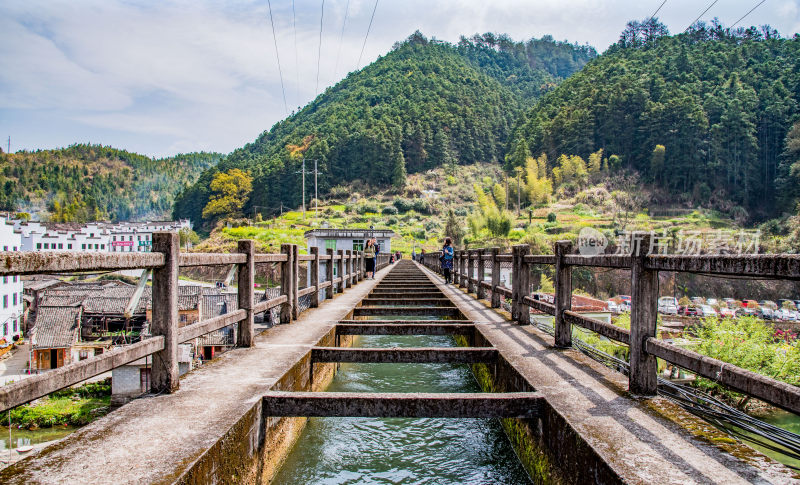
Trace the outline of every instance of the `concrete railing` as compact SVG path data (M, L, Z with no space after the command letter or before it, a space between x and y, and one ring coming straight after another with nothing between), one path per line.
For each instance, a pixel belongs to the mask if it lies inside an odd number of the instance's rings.
M453 265L454 283L483 300L486 290L491 290L491 307L500 308L502 296L511 299L511 318L522 325L530 324L530 308L555 316L555 346L572 347L572 324L630 346L629 391L639 395L655 395L657 391L657 357L737 391L754 397L786 410L800 414L800 388L659 340L656 334L659 271L688 272L726 276L732 275L800 281L800 255L681 256L649 254L645 251L635 251L633 255L608 255L586 256L574 254L571 241L560 241L555 244L554 255L531 255L528 245L514 246L511 254L500 254L498 248L455 251ZM571 311L572 293L572 267L591 266L631 270L631 329L627 330ZM530 266L537 264L555 265L554 304L532 298L529 292ZM512 288L500 286L500 264L510 262L512 267ZM441 273L439 253L425 253L422 263L432 270ZM634 240L640 241L638 248L650 248L650 235L638 233ZM491 282L483 281L487 266L491 268Z
M16 252L0 252L0 276L136 269L152 269L152 317L150 338L4 386L0 387L0 412L28 402L149 355L153 356L150 382L152 392L172 392L179 387L178 358L178 344L234 324L238 325L237 347L251 347L254 339L254 316L280 306L280 323L289 323L300 314L299 298L309 294L311 308L317 307L326 296L330 298L362 280L364 276L363 252L349 250L319 254L318 248L311 248L309 255L298 255L298 245L282 244L281 254L256 254L254 240L239 240L236 254L193 253L181 254L177 232L153 233L152 253ZM180 267L236 265L238 272L238 310L180 328L178 306L178 276ZM256 263L277 263L281 265L281 292L279 296L263 302L255 302L254 284ZM306 261L310 267L308 286L299 290L299 261ZM382 269L389 264L389 255L378 255L375 270ZM321 262L327 268L325 282L320 272Z

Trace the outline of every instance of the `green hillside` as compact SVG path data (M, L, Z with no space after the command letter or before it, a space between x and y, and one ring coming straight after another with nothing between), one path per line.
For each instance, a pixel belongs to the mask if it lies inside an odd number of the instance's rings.
M426 38L417 32L377 61L330 88L299 112L278 123L252 143L232 153L218 166L206 171L194 186L181 194L176 201L173 217L188 217L209 227L215 218L202 212L211 198L222 196L222 192L211 188L215 173L236 168L248 171L252 179L252 193L247 190L237 192L235 200L247 199L245 206L224 204L247 214L257 211L274 212L281 206L296 207L301 203L300 158L318 159L320 192L324 194L338 184L359 180L373 186L402 186L407 173L421 172L435 167L448 166L453 173L459 164L501 160L514 123L531 99L548 90L595 55L593 49L544 39L515 44L504 36L484 35L462 40L457 46Z
M729 30L717 24L698 24L684 34L668 36L663 25L631 22L618 43L545 96L528 111L509 146L524 153L525 143L532 156L547 153L551 170L559 154L573 154L585 157L598 150L621 157L620 167L638 171L644 181L661 189L657 202L689 208L700 205L718 210L742 220L755 221L778 216L784 211L793 212L797 200L800 171L791 172L792 154L786 135L800 112L800 36L785 40L769 27Z
M23 151L12 154L0 154L0 210L28 212L37 217L58 222L82 222L101 219L126 220L168 217L176 194L187 184L192 184L203 170L216 164L223 156L215 153L193 153L158 159L99 145L77 144L66 148L31 152Z

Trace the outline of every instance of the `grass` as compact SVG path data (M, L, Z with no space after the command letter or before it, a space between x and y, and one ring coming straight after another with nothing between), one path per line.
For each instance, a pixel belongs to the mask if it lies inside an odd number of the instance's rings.
M0 415L0 421L8 424L10 415L12 424L28 429L45 428L60 425L82 426L107 413L111 395L111 383L110 378L101 382L89 383L77 388L67 388L53 393L32 403L16 407Z

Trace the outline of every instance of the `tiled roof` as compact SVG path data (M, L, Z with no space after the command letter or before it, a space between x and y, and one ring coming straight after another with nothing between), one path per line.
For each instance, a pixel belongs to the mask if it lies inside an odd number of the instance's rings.
M39 291L50 287L62 283L62 281L57 279L46 279L42 280L23 281L23 285L24 289L34 291Z
M235 345L236 339L236 325L232 325L204 335L198 338L197 345L198 347L209 346L231 346Z
M79 329L81 311L81 307L40 307L36 313L36 322L34 328L32 342L34 348L62 348L69 347L77 341L77 333Z
M178 306L180 311L185 311L197 309L200 299L199 295L192 295L188 296L178 295Z
M238 296L235 294L222 294L218 295L203 295L202 313L200 319L205 320L231 312L238 309Z
M68 306L79 305L83 300L87 298L87 295L51 295L48 291L40 300L39 307Z

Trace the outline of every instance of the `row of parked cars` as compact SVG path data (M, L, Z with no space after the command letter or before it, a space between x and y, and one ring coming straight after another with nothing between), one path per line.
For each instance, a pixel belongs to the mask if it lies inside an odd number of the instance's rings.
M765 300L758 301L752 300L737 300L730 298L721 299L711 298L691 297L689 304L681 305L675 297L660 297L658 305L659 313L670 315L734 318L745 316L755 316L764 320L781 321L800 321L800 300L781 299L777 301Z

